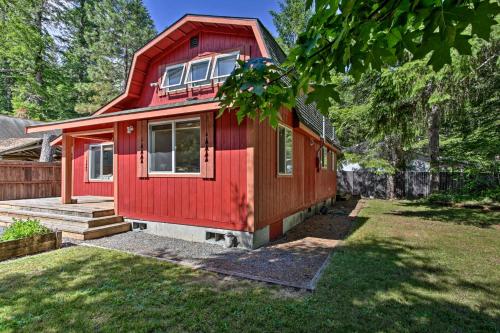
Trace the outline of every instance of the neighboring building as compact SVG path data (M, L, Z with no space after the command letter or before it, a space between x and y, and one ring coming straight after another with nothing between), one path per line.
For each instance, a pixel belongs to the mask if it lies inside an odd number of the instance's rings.
M273 37L257 19L186 15L135 53L125 92L90 117L33 126L28 129L29 133L51 130L62 130L63 203L71 203L72 196L113 196L116 213L152 233L191 240L202 241L233 233L241 246L255 248L278 237L302 220L310 211L334 201L336 193L335 155L340 151L333 141L333 129L314 107L305 105L302 98L293 112L282 110L280 126L275 131L265 122L244 120L239 126L234 112L226 112L218 118L219 104L214 98L218 88L232 71L237 59L247 60L256 57L269 57L281 62L285 56Z
M10 116L0 115L0 160L12 160L35 161L39 161L44 133L40 133L26 134L26 127L34 125L43 124L43 122L11 117ZM60 149L54 149L54 159L60 159ZM61 131L52 131L47 134L58 135Z

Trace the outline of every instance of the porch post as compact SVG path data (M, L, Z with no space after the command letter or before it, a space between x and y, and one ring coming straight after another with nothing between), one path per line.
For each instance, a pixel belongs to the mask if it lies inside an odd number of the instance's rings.
M118 159L119 159L118 150L118 123L116 122L114 123L113 132L113 143L114 141L113 150L114 148L113 157L113 179L114 189L113 187L114 203L115 215L119 215L119 206L118 208L119 200L118 202L119 180Z
M72 176L73 172L72 167L72 162L73 138L67 134L62 134L62 154L61 167L62 171L61 184L61 199L63 204L72 204Z

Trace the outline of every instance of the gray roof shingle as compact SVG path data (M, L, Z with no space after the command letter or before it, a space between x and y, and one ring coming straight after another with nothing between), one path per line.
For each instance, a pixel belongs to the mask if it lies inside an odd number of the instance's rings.
M39 138L43 137L44 133L25 134L25 127L39 124L43 124L44 122L26 119L12 117L4 115L0 115L0 139L25 138ZM48 132L51 134L58 135L59 131Z
M305 95L297 97L295 110L299 120L320 136L323 137L323 116L314 103L310 104L305 103L307 96ZM268 53L273 61L279 64L283 63L287 57L284 52L271 34L260 21L259 22ZM327 118L325 118L325 139L339 148L341 148L334 135L334 129L331 121Z

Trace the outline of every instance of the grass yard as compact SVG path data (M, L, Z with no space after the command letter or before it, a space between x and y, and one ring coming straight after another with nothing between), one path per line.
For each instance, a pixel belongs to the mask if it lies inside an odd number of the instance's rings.
M435 208L412 202L393 202L372 200L360 214L355 231L333 257L314 294L287 291L257 283L220 278L212 274L191 270L171 264L111 251L84 247L74 247L0 264L0 332L22 331L35 332L77 332L84 331L125 332L182 331L273 332L390 331L469 332L474 331L499 332L500 326L500 213L451 208Z

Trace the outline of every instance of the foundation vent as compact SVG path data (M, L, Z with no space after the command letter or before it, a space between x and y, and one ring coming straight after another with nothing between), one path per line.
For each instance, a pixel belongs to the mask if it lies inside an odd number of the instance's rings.
M133 221L132 226L133 231L141 231L147 229L147 225L146 223L134 222Z
M225 236L224 234L212 232L206 232L206 241L211 242L224 242Z

